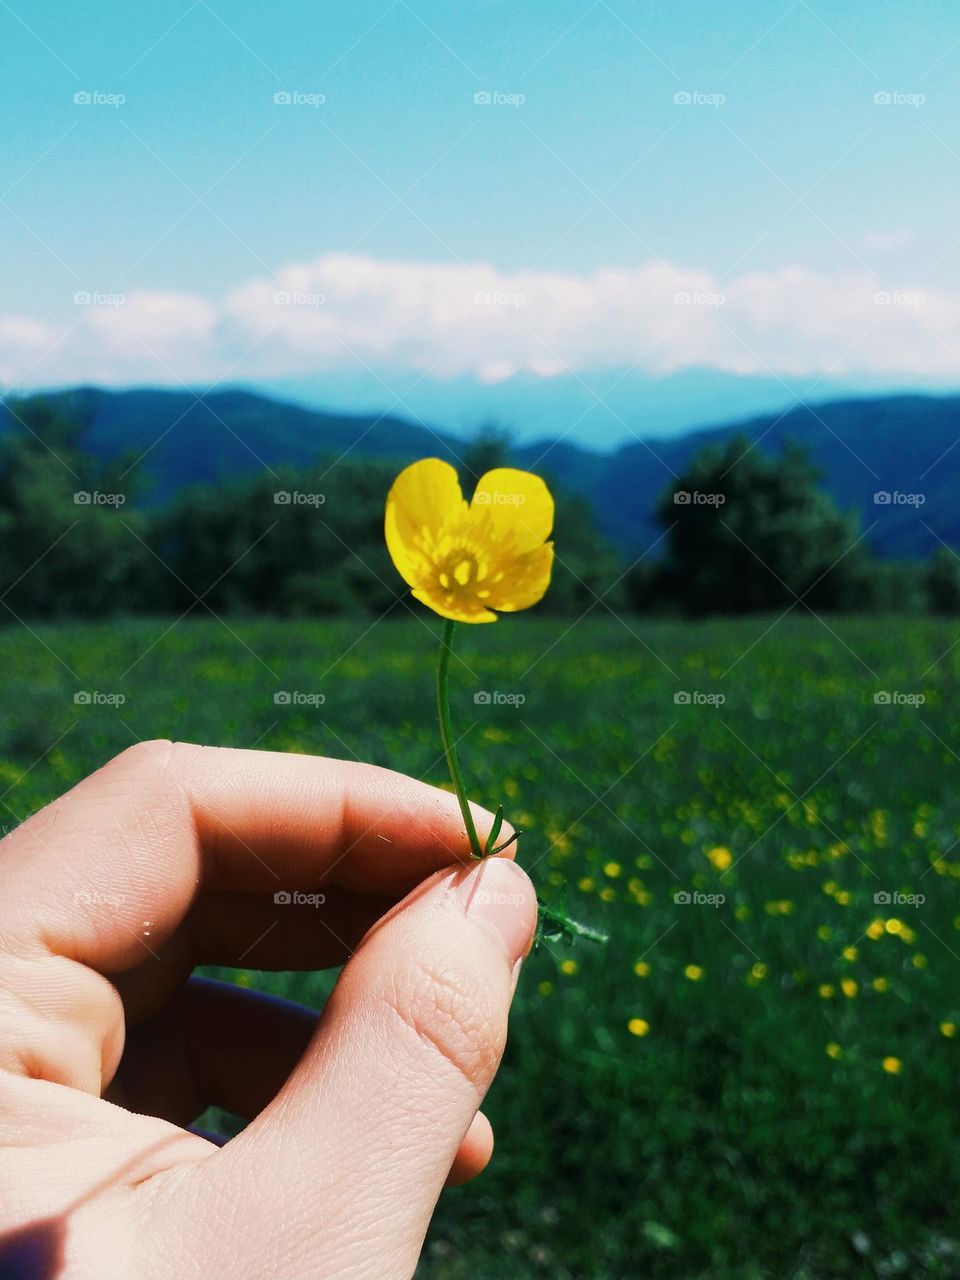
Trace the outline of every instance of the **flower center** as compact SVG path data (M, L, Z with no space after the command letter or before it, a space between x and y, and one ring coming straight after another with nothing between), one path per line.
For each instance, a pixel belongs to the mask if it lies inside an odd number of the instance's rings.
M443 589L454 592L467 590L474 586L482 576L475 555L460 548L456 548L445 556L439 567L438 578Z

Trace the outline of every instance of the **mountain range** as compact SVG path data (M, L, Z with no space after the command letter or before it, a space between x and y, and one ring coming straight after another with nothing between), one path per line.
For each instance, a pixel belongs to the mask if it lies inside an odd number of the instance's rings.
M871 548L887 557L926 557L942 542L960 547L960 396L906 394L797 404L787 411L707 427L668 438L635 439L611 451L594 450L558 437L515 446L510 460L588 498L603 530L626 555L637 556L660 535L653 507L697 450L741 434L757 449L777 453L788 438L802 444L820 470L823 484L843 510L857 512ZM405 461L433 454L455 462L465 447L460 435L394 415L328 413L238 389L220 389L201 397L188 392L151 389L111 390L83 387L52 393L83 425L81 446L100 461L129 457L152 502L163 501L188 484L213 483L278 465L309 466L322 456L376 456ZM16 422L0 406L0 429L16 429Z

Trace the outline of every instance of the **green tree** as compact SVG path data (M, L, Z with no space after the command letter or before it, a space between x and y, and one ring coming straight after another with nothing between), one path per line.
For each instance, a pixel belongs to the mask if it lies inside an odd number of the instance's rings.
M829 496L818 487L818 474L801 448L789 443L780 456L765 455L740 436L723 445L706 448L692 460L658 504L658 516L668 529L663 581L665 591L690 614L741 613L783 608L801 597L813 608L829 609L845 606L863 569L862 556L851 551L857 539L856 521L840 513Z
M951 616L960 614L960 557L952 550L941 546L934 555L927 569L924 582L930 611L936 614Z

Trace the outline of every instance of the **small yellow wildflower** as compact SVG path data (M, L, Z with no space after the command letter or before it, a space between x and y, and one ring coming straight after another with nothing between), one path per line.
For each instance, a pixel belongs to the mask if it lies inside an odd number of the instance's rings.
M883 1059L882 1066L884 1071L894 1075L899 1074L902 1070L902 1064L901 1060L893 1056L888 1056Z
M842 1051L841 1046L835 1042L831 1042L826 1045L825 1050L828 1056L835 1060L840 1058Z
M562 961L560 965L561 972L567 975L575 975L578 971L578 965L576 960L568 958Z
M889 988L889 980L885 977L879 976L874 978L871 985L874 990L881 993L886 992Z
M705 972L701 966L694 964L688 964L684 970L684 976L689 980L695 982L702 980Z
M609 861L603 866L604 874L611 878L616 878L620 876L622 870L620 864L615 861Z
M731 852L727 847L716 847L707 851L706 857L718 871L724 872L731 866L733 859Z
M818 927L817 931L817 935L820 940L826 942L832 937L832 930L829 925L823 924Z
M628 1030L632 1035L640 1037L646 1036L650 1030L649 1023L645 1020L641 1018L632 1018L628 1023Z
M541 996L550 996L553 991L553 984L548 980L539 982L538 991Z
M640 977L645 977L649 976L651 969L649 963L642 961L638 961L634 966L633 972Z
M927 967L927 957L921 953L915 953L912 958L912 963L915 968L922 969Z
M823 983L818 986L818 995L823 999L829 999L833 997L835 993L835 988L833 984L827 983Z
M404 469L393 483L386 502L385 539L393 563L416 597L443 618L469 623L497 622L496 610L510 612L528 608L541 600L549 585L553 560L553 544L548 540L554 521L554 502L542 479L522 470L497 468L482 475L470 504L465 502L455 468L438 458L426 458Z
M866 931L868 937L873 940L876 940L883 936L885 931L885 926L882 920L876 919L871 922Z
M751 973L754 979L759 981L764 979L767 975L768 969L767 965L761 962L757 962L752 966Z
M594 880L589 877L583 877L578 882L577 886L580 891L584 893L590 893L594 888Z
M957 1029L956 1024L950 1021L942 1021L939 1026L940 1031L943 1036L947 1038L952 1038L956 1035Z
M599 896L602 901L608 903L614 901L616 898L616 892L611 886L606 886L599 891Z
M853 978L844 978L841 982L841 986L844 996L849 999L856 997L859 989L858 984Z
M903 930L903 924L898 918L890 918L885 923L885 930L888 934L895 935L899 935Z
M842 953L844 960L852 963L858 959L858 948L855 946L847 946Z

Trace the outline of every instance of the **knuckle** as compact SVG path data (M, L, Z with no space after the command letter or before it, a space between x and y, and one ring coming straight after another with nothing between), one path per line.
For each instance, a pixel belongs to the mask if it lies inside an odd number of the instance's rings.
M394 1013L419 1039L428 1051L439 1056L476 1090L482 1093L486 1090L499 1064L506 1038L506 1013L499 1009L490 991L480 978L453 964L432 964L418 959L395 983L386 997Z

